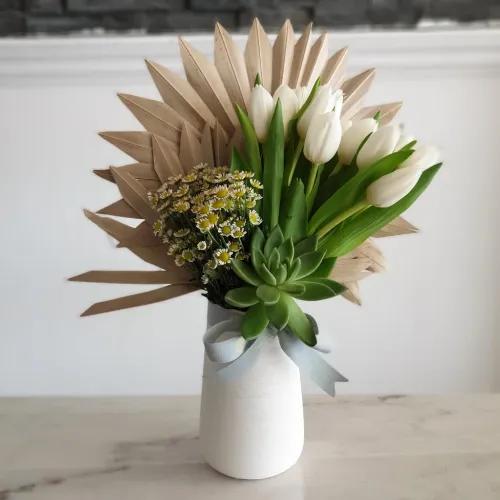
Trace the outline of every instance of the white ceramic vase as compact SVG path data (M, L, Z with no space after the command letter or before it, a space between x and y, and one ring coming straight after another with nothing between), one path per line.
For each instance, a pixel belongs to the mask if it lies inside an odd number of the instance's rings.
M280 474L295 464L301 455L304 439L303 405L299 369L283 351L276 336L270 330L261 334L263 342L257 354L247 361L244 368L238 377L225 377L217 373L217 367L205 354L200 419L200 437L202 453L208 464L225 475L240 479L262 479ZM232 312L209 303L207 324L211 326L220 321L231 318Z

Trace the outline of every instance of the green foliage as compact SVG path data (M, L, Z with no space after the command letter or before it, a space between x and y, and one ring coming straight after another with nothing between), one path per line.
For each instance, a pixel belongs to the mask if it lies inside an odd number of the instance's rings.
M441 163L430 168L423 172L418 182L412 191L392 206L384 208L371 207L356 216L350 218L335 228L321 243L321 248L325 250L328 257L341 256L349 252L361 244L369 237L387 224L411 206L414 202L422 193L426 189L441 166Z
M262 179L262 165L259 145L254 128L247 114L236 104L236 113L240 122L243 135L245 139L245 146L246 160L249 166L254 173L257 179Z
M270 231L279 223L280 203L282 189L284 165L284 134L281 103L278 99L268 130L266 140L263 146L264 169L263 178L264 189L263 194L263 216L264 226Z
M343 185L329 198L322 204L310 219L308 230L309 234L314 234L322 227L341 213L347 210L358 202L365 196L366 188L373 182L384 175L391 173L406 159L412 154L413 150L406 150L393 153L383 158L369 167L360 171Z
M299 241L306 236L307 226L307 212L304 185L300 179L295 179L291 187L286 193L280 215L280 225L283 229L283 234L285 238L291 238L295 242Z
M245 282L245 286L229 290L226 294L226 302L234 307L246 310L242 324L242 332L245 338L255 338L270 323L279 330L288 327L293 334L309 345L314 345L316 341L313 327L307 317L296 303L294 299L311 300L319 300L337 295L345 291L343 286L323 276L316 275L321 265L325 253L323 249L318 250L318 237L308 237L294 245L292 237L285 238L280 226L275 226L266 239L260 228L254 231L250 244L252 266L245 262L233 260L231 265L238 277ZM335 259L328 259L326 269L331 270Z
M249 171L250 169L245 162L242 157L238 150L234 147L232 149L230 168L230 172L232 173L236 171L243 171L241 170Z

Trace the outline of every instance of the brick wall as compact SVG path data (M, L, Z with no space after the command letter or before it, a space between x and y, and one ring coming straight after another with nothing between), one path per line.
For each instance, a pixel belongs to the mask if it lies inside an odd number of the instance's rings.
M422 19L448 19L462 23L487 21L500 18L500 0L0 0L0 36L46 33L55 34L88 31L95 33L137 30L143 32L156 33L172 31L189 31L212 30L215 19L221 21L224 25L233 30L246 28L254 17L258 16L267 28L277 28L288 16L298 28L313 20L317 26L339 27L344 28L352 26L367 25L386 27L413 27Z

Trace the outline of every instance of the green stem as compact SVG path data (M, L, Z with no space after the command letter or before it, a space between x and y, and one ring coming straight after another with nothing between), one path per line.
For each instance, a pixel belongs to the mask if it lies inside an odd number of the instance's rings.
M305 195L306 195L306 199L307 201L310 197L313 190L318 170L319 166L319 164L312 164L309 174L306 190Z
M317 234L319 238L323 238L327 234L335 227L342 222L351 216L356 214L364 210L370 206L366 199L362 199L346 210L335 217L327 224L318 230Z
M296 166L304 145L304 141L301 139L299 139L296 146L292 157L290 163L286 167L286 171L284 177L284 186L289 187L291 184L296 167Z

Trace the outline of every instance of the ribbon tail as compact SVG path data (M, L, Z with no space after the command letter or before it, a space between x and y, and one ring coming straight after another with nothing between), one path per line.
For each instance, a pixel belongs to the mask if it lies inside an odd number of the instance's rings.
M283 350L299 368L301 372L306 374L325 392L331 396L335 396L335 382L345 382L348 380L324 360L317 350L308 346L288 332L284 331L279 334L279 340Z

